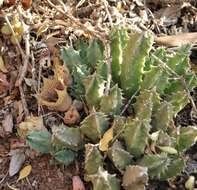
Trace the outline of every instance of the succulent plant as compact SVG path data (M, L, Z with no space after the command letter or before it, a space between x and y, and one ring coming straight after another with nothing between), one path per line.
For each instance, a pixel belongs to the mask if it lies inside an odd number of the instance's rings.
M27 136L27 140L31 146L41 152L50 152L58 161L67 165L74 160L78 150L81 150L85 143L85 180L92 183L93 190L117 190L121 189L119 180L122 176L122 185L125 190L144 190L149 178L154 179L167 180L180 174L184 169L185 164L184 153L197 140L197 128L193 126L183 127L175 127L174 120L176 116L191 100L190 91L197 86L197 79L195 74L191 69L189 62L190 45L186 45L176 50L170 52L163 48L152 48L153 42L153 36L149 33L128 33L126 28L114 28L110 36L111 56L111 72L104 59L103 43L93 40L89 44L81 41L76 44L77 50L70 48L63 48L61 57L73 76L74 83L68 90L73 98L82 99L87 103L87 114L80 124L80 127L72 128L64 126L55 126L52 130L52 136L43 132L33 132ZM106 82L110 72L112 76L112 78L106 92ZM118 172L118 178L113 173ZM133 114L127 110L133 110ZM50 145L46 147L46 142ZM100 145L104 143L104 148Z
M116 115L120 114L123 102L122 104L122 102L123 96L122 98L122 93L120 89L116 84L115 86L111 88L108 95L104 95L101 100L100 105L100 111L106 114L111 115Z
M120 185L119 180L115 177L117 176L113 175L110 174L101 167L99 167L97 173L90 175L88 175L88 179L92 182L93 186L93 189L96 190L120 190Z
M76 141L78 144L80 137L76 135L73 136L75 136L70 142L70 140L65 138L65 135L63 140L61 139L63 134L57 135L59 131L55 134L57 138L57 139L54 140L54 137L47 131L34 131L30 133L29 133L26 139L29 145L34 149L41 153L50 153L58 162L63 164L67 166L73 162L76 156L76 153L70 149L77 149L76 146ZM72 135L78 133L75 131L72 130L68 132L64 131L63 136L66 133L71 135L71 139L73 137ZM63 129L63 126L60 126L60 128L62 127Z
M137 165L128 165L126 168L126 170L123 176L123 185L125 189L126 190L145 190L145 185L147 184L148 180L148 172L147 174L148 169L146 167L142 167Z
M85 147L85 170L87 175L96 173L99 167L102 166L103 166L103 158L99 150L98 151L98 146L97 146L93 144L86 144Z
M152 110L153 106L153 92L149 90L142 90L141 89L140 94L137 98L137 100L134 106L134 111L135 109L136 116L139 120L144 121L142 120L149 122L151 121Z
M27 141L30 146L34 149L42 153L49 153L51 150L52 145L51 142L51 134L47 131L34 131L30 133L29 133L27 137L26 138Z
M116 142L115 141L110 149L109 148L108 155L113 162L117 169L121 170L125 169L126 166L131 164L133 161L133 157L130 153L126 151L121 143L122 142L117 141Z
M94 142L98 142L98 141L103 135L106 130L107 130L108 126L108 121L105 115L101 112L94 112L88 116L81 122L81 126L80 128L81 132L89 138Z
M52 141L53 145L58 147L71 149L72 150L79 150L82 146L82 136L80 132L79 128L73 128L62 125L60 126L54 126L52 129L52 133L53 133L52 137Z
M89 81L86 81L86 84L84 85L86 90L86 94L85 95L87 103L90 108L94 108L92 107L98 108L102 98L104 94L105 81L100 77L95 74L90 78L89 77Z
M144 152L148 139L148 134L150 130L150 126L148 122L146 121L144 122L138 119L136 119L132 121L127 123L125 127L125 129L123 133L123 137L126 145L126 147L128 151L129 152L136 157L137 157L141 156Z
M123 28L119 29L118 30L117 28L112 31L111 40L111 47L112 63L111 68L112 66L112 75L113 79L116 83L120 83L121 67L121 66L123 63L123 49L124 49L126 45L126 41L128 40L128 36L127 32Z
M177 175L180 174L183 169L184 165L185 164L183 159L177 158L171 158L165 154L160 154L162 155L145 155L139 163L139 165L148 167L148 171L150 178L156 178L158 179L165 180Z
M74 160L76 156L76 153L71 150L67 149L64 149L60 151L54 153L53 156L57 161L65 165L66 166L72 163Z

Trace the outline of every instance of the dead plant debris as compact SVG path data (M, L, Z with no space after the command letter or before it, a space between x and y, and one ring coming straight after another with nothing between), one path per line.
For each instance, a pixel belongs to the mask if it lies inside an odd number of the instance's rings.
M145 189L149 190L166 189L192 190L197 188L196 177L197 164L196 143L185 152L186 148L193 144L192 140L196 139L194 129L197 125L197 87L194 76L197 72L197 2L193 0L170 1L132 0L0 0L0 189L41 190L49 189L66 190L133 189L137 190ZM132 75L129 66L121 75L120 67L114 67L114 63L121 62L126 65L132 58L125 55L137 57L140 50L141 57L151 54L143 71L151 74L143 75L139 69L135 69L134 81L131 85L127 72ZM159 96L151 90L157 79L160 83ZM141 86L145 91L139 90L134 83L143 79ZM174 81L170 87L164 90L165 80ZM178 59L184 66L172 65ZM131 33L135 33L135 39L128 40ZM167 60L171 60L169 67L164 65ZM168 179L166 175L173 177L173 173L178 174L173 178ZM150 124L156 128L149 131ZM180 169L185 163L185 170ZM141 51L138 42L143 46ZM140 37L139 33L147 33ZM169 92L177 92L175 96ZM192 44L191 50L187 44ZM133 47L136 51L130 52ZM35 141L40 143L38 147ZM116 30L120 28L127 30ZM139 62L143 62L140 57ZM176 139L177 146L174 145Z

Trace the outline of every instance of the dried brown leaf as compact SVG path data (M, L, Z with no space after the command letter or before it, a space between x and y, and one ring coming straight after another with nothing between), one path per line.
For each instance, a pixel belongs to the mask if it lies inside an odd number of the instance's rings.
M37 32L37 35L38 37L43 33L48 30L49 26L49 21L48 20L44 21L44 22L39 28Z
M57 45L59 41L63 41L65 39L54 37L54 35L53 37L54 33L50 34L48 34L46 38L46 41L45 42L49 50L52 55L52 56L56 56L59 55L60 51L60 49L56 47L56 43ZM59 34L59 31L58 32Z
M25 160L25 155L23 151L19 149L15 149L17 150L11 150L9 154L11 155L11 159L9 167L9 176L13 176L17 173L18 173Z
M8 154L8 150L6 149L5 145L1 145L0 143L0 157L4 157Z
M72 81L72 79L70 75L70 73L67 67L65 66L67 65L61 65L60 61L58 57L54 57L53 59L54 67L54 72L55 74L54 79L61 82L62 84L67 86L71 85Z
M5 92L7 89L8 91L9 83L6 78L7 78L6 75L1 72L0 73L0 94Z
M4 61L1 55L0 56L0 71L5 73L8 72L4 64Z
M20 171L18 180L16 181L18 181L27 177L29 177L27 176L31 173L32 169L32 166L30 165L25 166L21 171Z
M67 92L67 87L65 87L64 90L56 90L57 96L58 97L56 101L52 101L45 99L41 98L43 97L39 95L36 96L38 100L38 102L40 105L44 105L50 108L58 111L62 111L63 112L68 110L72 103L72 99L71 98Z
M47 129L44 126L42 117L39 117L29 116L24 122L20 123L17 129L18 134L21 138L25 138L28 134L29 133L33 131L43 131Z
M41 88L41 93L36 95L37 100L40 105L44 105L52 109L59 111L67 111L71 105L72 104L72 100L68 93L67 92L67 85L71 84L70 79L71 79L69 71L66 67L62 66L58 57L54 57L53 59L54 65L54 79L50 79L44 78L43 81L44 84L42 90Z
M9 84L6 78L6 75L1 72L0 73L0 84L1 84L5 86L9 86Z
M6 114L2 122L2 126L3 126L5 132L8 133L12 133L13 127L13 118L12 113L7 113L9 114Z
M57 98L57 91L60 91L65 90L65 86L66 86L70 85L72 80L69 72L68 68L62 65L61 65L60 61L58 57L54 57L53 60L54 66L53 71L54 69L54 77L53 79L43 78L43 86L41 90L41 93L38 95L40 100L40 98L46 101L52 101Z
M107 130L104 134L102 139L100 140L99 145L99 149L102 151L107 151L108 149L109 143L113 138L113 128L111 128Z
M60 81L53 79L43 78L43 89L42 87L41 92L39 96L43 99L54 99L56 97L57 93L56 94L56 89L59 90L63 90L64 88L64 87L61 83Z

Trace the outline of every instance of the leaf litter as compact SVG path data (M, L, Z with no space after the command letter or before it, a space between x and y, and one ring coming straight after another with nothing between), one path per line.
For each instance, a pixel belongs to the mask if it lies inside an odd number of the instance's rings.
M87 72L84 65L77 65L73 69L69 64L68 59L65 66L59 59L61 47L77 46L75 42L79 39L91 40L97 38L105 43L109 40L107 37L113 23L123 24L133 31L142 31L150 29L155 33L155 41L158 45L171 46L176 47L189 42L195 43L196 28L195 27L196 18L195 14L196 10L196 6L195 2L189 1L189 3L180 2L178 3L163 1L147 1L146 5L143 1L90 1L91 0L77 2L73 1L62 2L56 1L40 1L22 0L15 4L15 1L5 1L0 3L2 7L1 18L1 28L4 27L1 31L0 82L0 94L2 98L1 103L0 118L3 114L4 121L2 123L3 131L7 131L10 135L8 139L0 139L1 144L9 143L11 138L15 138L15 133L23 138L29 136L32 140L31 131L55 131L54 125L47 125L47 120L53 113L57 122L56 126L63 122L70 127L64 133L69 135L78 134L78 125L82 121L87 113L92 112L94 101L91 100L91 95L86 94L88 104L86 107L82 94L84 89L78 87L77 76L84 72ZM92 117L96 122L95 130L98 130L95 137L90 137L87 127L85 134L95 141L95 139L100 138L100 145L98 148L103 151L111 150L113 154L111 158L115 165L124 168L127 159L127 165L132 164L132 155L124 149L125 147L120 144L111 147L110 141L118 137L116 133L111 135L112 129L108 126L107 122L102 123L100 119L106 116ZM53 188L61 181L65 181L63 175L66 171L59 169L55 164L52 169L47 165L48 159L38 160L38 163L32 161L36 169L39 163L41 170L45 167L44 175L49 177L48 182L43 179L35 181L31 176L41 176L40 171L32 171L30 178L30 184L23 184L19 182L16 186L23 189L36 188L40 185L39 189L46 189L44 184L49 183L48 189ZM17 174L21 169L27 157L25 151L28 145L16 147L12 146L10 151L11 159L9 172L11 176ZM61 189L70 188L73 181L73 189L78 188L85 189L84 184L77 175L83 176L81 163L83 158L73 156L79 164L73 164L70 169L71 173L66 182L61 182ZM76 146L80 141L80 137L74 142L71 140L66 142L61 140L58 135L58 146L64 147L63 152L52 152L55 150L51 150L50 154L56 156L69 155L72 162L72 154L75 156ZM136 176L132 175L132 181L133 185L140 184L137 188L144 189L147 182L146 173L145 169L133 165L125 171L133 170L137 171L141 169L144 173L143 177L136 172ZM112 186L118 183L113 175L106 173L100 166L99 173L89 176L96 190L97 186L95 180L97 176L107 175L108 185ZM177 153L177 146L176 149L165 143L155 147L157 152L161 151L173 154ZM120 96L117 89L105 94L101 87L99 93L106 97L102 101L102 106L109 102L107 98ZM11 107L4 109L10 101L18 102L21 99L19 109ZM106 114L118 113L120 109L108 108L102 109ZM34 45L41 41L48 46L44 45L34 50ZM85 51L86 45L79 53L86 57L90 56ZM29 64L24 60L23 51L30 57ZM117 159L120 155L125 157L125 163L120 163ZM31 80L28 85L22 82L24 76ZM105 63L104 66L98 69L102 76L105 77L104 71ZM75 105L76 97L78 97L78 101L82 108L78 109ZM104 85L99 79L95 79L93 84ZM7 185L14 189L15 185L10 186L18 180L13 178L12 182ZM77 54L71 53L70 60L76 60ZM197 123L189 116L188 120L190 125ZM94 120L89 119L85 126L91 125ZM113 104L117 107L123 103L114 101ZM50 54L52 62L48 65L47 61ZM125 182L123 185L126 189L131 185ZM7 178L0 186L5 187L7 182ZM94 97L97 103L96 106L100 105L100 100ZM57 173L59 179L54 177L52 173ZM192 49L192 55L195 54L195 45ZM178 188L183 189L181 184L176 184ZM97 64L97 57L92 58ZM91 184L85 183L88 189ZM49 142L48 136L45 135L47 142ZM67 149L69 147L75 148L73 150ZM10 26L14 30L10 31ZM37 140L37 135L33 137ZM62 160L62 157L58 157L58 159ZM155 185L161 187L159 183ZM94 90L93 86L89 89ZM150 185L155 186L154 182ZM86 79L88 83L91 80ZM164 188L169 188L168 185Z

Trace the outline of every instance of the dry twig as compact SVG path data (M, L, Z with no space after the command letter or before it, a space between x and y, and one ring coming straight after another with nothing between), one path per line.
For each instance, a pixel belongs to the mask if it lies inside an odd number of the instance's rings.
M0 186L2 184L8 175L8 170L7 172L0 182Z
M13 29L13 27L12 27L7 15L6 14L2 9L1 12L6 22L9 27L9 29L10 29L15 41L19 51L22 57L26 56L25 55L23 49L22 49L18 40L16 37L16 35Z
M80 27L80 29L84 30L84 31L92 36L96 37L97 38L103 42L105 43L107 40L107 35L101 34L99 32L92 29L87 28L87 27L78 20L71 15L70 16L67 12L66 14L66 11L61 9L62 8L59 8L55 5L49 0L47 0L48 4L53 8L55 9L62 14L71 21L75 24ZM64 7L63 2L59 1L63 7Z
M111 15L108 8L108 2L105 0L103 0L103 2L107 16L110 24L111 28L113 28L113 23Z
M2 9L2 13L6 22L9 27L14 38L16 42L16 44L20 53L22 57L23 62L23 66L19 77L18 84L21 98L24 110L26 117L29 115L29 111L28 110L27 105L24 94L22 86L22 83L26 74L28 65L29 57L30 53L29 38L29 34L30 33L26 32L25 40L26 52L24 53L23 49L22 49L18 40L16 37L15 31L14 31L12 26L7 16L3 10Z
M128 101L126 105L124 107L120 114L122 116L127 109L130 105L132 101L136 96L138 94L139 90L137 90L131 97Z

